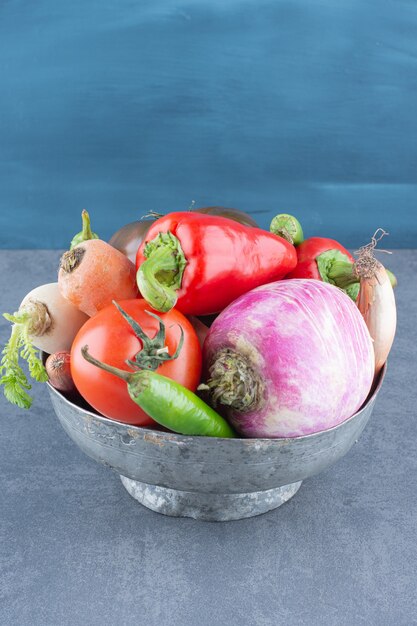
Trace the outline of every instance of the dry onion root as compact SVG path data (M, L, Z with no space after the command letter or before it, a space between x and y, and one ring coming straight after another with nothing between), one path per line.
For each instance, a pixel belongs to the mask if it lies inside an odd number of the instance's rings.
M375 357L375 377L377 377L387 358L394 340L396 328L396 307L394 293L389 276L383 265L375 258L374 251L379 240L388 233L379 228L372 238L371 242L358 251L358 257L355 263L355 271L360 280L360 288L357 300L357 305L364 318L373 342Z

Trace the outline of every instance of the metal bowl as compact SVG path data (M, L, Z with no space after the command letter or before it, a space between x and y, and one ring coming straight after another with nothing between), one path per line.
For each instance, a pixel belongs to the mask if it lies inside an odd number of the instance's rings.
M239 519L260 514L280 506L297 492L303 479L317 474L344 456L361 434L370 417L386 371L385 365L377 383L364 405L357 413L337 426L314 434L292 438L270 439L223 439L204 437L186 436L124 424L98 415L74 404L48 384L52 404L62 426L73 441L90 457L118 472L124 486L133 498L152 510L168 515L218 521Z

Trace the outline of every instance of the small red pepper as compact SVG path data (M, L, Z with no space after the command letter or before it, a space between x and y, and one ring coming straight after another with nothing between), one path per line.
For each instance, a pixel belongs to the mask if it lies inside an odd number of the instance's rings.
M355 302L359 292L359 278L356 272L355 265L355 260L351 254L339 243L333 239L318 237L311 237L300 244L296 247L298 263L296 267L285 278L312 278L333 284L344 290ZM394 274L386 269L393 289L397 284L397 280Z
M298 260L296 268L289 273L286 278L310 278L324 281L335 285L345 290L350 297L355 300L358 294L359 288L359 279L354 272L354 259L350 253L339 243L333 239L318 237L312 237L305 240L296 247Z
M183 313L191 315L207 315L219 312L240 295L260 285L282 278L297 265L297 256L294 246L282 238L259 228L249 227L221 216L203 215L191 212L175 212L160 218L150 227L145 240L138 249L136 261L138 286L143 297L158 311L168 311L174 306Z

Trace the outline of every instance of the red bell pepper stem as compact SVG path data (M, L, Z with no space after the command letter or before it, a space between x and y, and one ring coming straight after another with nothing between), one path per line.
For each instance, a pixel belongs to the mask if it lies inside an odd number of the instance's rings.
M345 289L353 284L358 283L359 279L355 263L339 261L334 261L327 275L330 282L342 289ZM397 286L397 280L395 275L389 270L385 268L387 274L389 278L391 285L393 288Z
M343 289L351 284L359 282L359 278L355 271L354 262L344 253L337 249L331 249L318 255L315 260L321 279L325 282L329 282Z
M310 278L324 281L335 285L344 290L355 301L359 290L359 280L355 268L355 260L351 254L338 242L329 238L317 237L312 237L305 240L296 247L298 262L296 268L287 275L287 278ZM389 274L392 286L394 287L396 283L396 279L394 275Z
M163 312L171 310L177 302L177 291L181 285L183 273L186 265L186 260L179 241L175 236L168 232L159 234L146 245L144 252L146 259L140 266L137 273L137 283L141 294L154 309Z
M328 281L342 289L345 289L349 286L360 281L355 268L355 264L348 261L335 260L332 264L327 274Z

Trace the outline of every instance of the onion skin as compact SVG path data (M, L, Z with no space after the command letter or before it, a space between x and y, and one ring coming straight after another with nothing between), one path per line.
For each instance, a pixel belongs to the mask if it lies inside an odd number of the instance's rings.
M389 276L382 264L375 260L375 267L370 275L366 277L361 277L357 305L363 316L373 342L375 357L375 377L377 377L387 359L394 340L396 329L396 307L393 289Z
M210 386L210 375L222 352L227 349L248 365L248 378L246 388L250 391L256 387L259 391L253 404L241 409L232 405L221 407L226 417L238 432L245 436L267 438L303 436L333 427L353 415L364 402L371 388L374 374L374 353L369 332L355 303L337 287L314 279L293 279L263 285L243 295L227 307L215 320L205 341L203 358L207 368L206 379ZM215 387L209 391L214 398Z
M49 355L46 361L45 366L48 376L50 384L56 389L60 391L69 393L75 391L75 386L71 375L70 364L70 352L66 351L62 351Z

